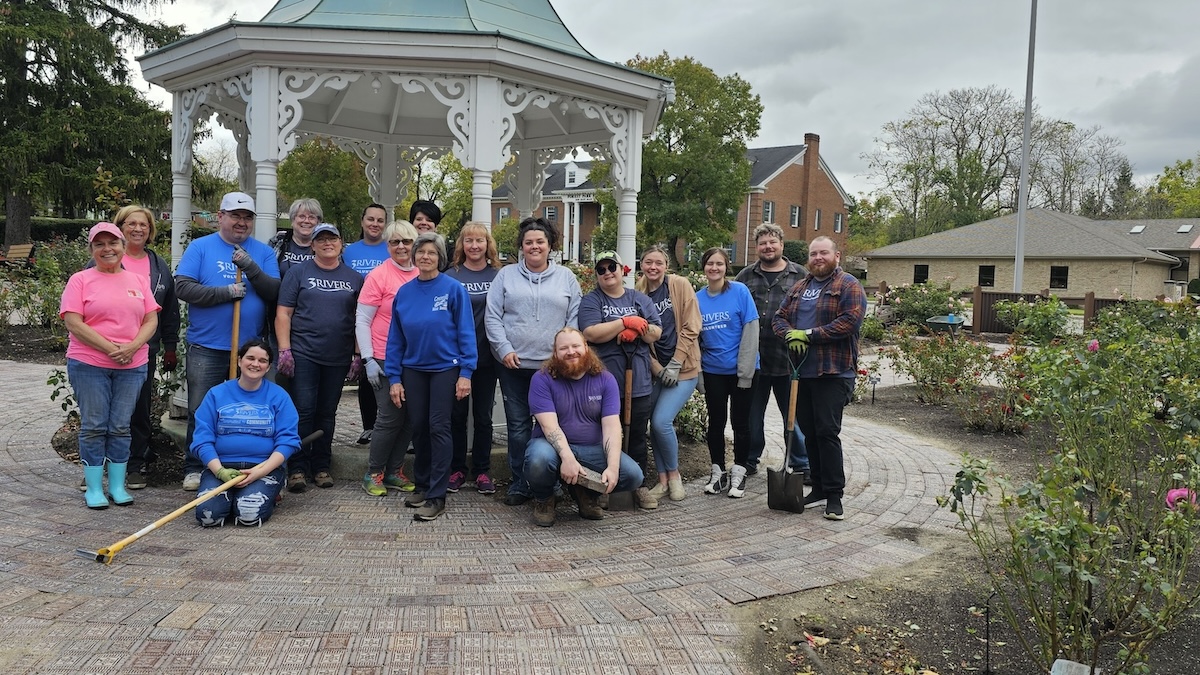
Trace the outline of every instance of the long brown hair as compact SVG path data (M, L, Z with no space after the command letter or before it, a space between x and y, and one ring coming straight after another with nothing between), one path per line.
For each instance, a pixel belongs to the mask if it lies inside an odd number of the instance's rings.
M726 278L722 278L722 285L720 289L721 294L729 289L728 271L730 260L728 252L724 249L719 247L713 247L705 251L702 256L701 261L703 269L711 258L716 255L720 255L725 262L727 271Z
M466 255L464 249L464 240L467 235L485 236L487 243L485 257L489 265L494 268L500 268L500 264L497 245L495 240L487 226L479 222L469 221L461 228L455 242L453 260L453 267L460 268L466 263Z

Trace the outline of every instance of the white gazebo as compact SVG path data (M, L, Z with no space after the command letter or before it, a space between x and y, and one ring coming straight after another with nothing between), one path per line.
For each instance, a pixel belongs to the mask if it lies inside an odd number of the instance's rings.
M281 0L258 22L232 21L139 57L145 79L164 88L173 95L172 156L173 183L172 256L178 261L191 210L192 147L196 122L213 116L236 137L240 187L255 196L258 213L255 237L266 240L277 229L277 166L301 141L325 136L364 161L372 199L390 210L404 198L414 165L450 152L474 174L472 220L491 223L492 172L505 170L521 216L529 217L540 202L545 166L580 150L610 163L619 214L618 253L626 260L634 259L637 194L640 187L642 137L651 132L675 93L670 79L597 60L576 41L547 0L423 0L419 3L382 0Z

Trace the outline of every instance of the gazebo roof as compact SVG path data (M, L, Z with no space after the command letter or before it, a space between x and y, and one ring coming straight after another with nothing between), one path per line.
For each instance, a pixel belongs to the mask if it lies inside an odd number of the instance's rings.
M581 56L594 58L576 39L563 23L548 0L376 0L279 0L258 24L293 24L318 27L355 28L388 30L469 33L501 35Z

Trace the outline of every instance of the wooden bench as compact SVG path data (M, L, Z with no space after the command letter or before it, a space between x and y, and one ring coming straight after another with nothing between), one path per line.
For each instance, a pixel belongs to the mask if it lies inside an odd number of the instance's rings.
M32 266L35 260L35 250L36 244L31 243L25 244L14 244L0 251L0 263L5 265L26 266Z

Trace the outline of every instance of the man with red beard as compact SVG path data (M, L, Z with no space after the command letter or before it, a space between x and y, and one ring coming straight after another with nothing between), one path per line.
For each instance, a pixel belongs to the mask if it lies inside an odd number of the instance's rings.
M607 492L632 490L642 484L643 472L630 457L621 452L620 396L616 381L588 345L582 333L575 328L565 327L556 333L552 356L532 378L529 396L530 409L537 423L525 455L524 473L535 499L534 523L543 527L551 527L556 521L554 487L560 479L577 503L581 517L593 520L603 519L603 512L598 503L598 494L577 484L587 468L600 473Z

